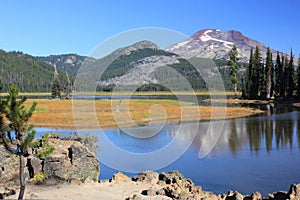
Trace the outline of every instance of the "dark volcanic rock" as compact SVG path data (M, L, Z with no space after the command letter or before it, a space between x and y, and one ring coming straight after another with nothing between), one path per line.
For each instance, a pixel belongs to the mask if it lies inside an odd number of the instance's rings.
M49 139L49 145L56 147L53 153L44 159L40 159L34 156L36 155L31 155L25 158L26 167L25 168L25 176L28 181L31 178L40 173L46 174L46 183L55 184L61 181L67 181L71 182L75 180L79 180L83 182L87 180L97 181L100 171L100 167L99 162L95 153L90 151L85 145L77 141L71 140L67 140ZM6 184L10 182L17 184L19 183L18 179L19 171L19 161L18 157L9 153L4 147L0 145L0 184Z
M300 184L292 184L290 187L288 194L290 199L293 200L297 200L295 199L299 200L300 198Z
M18 179L19 169L19 161L18 157L15 156L10 153L1 145L0 146L0 183L6 183L10 181L14 181Z
M62 140L50 139L49 144L55 147L55 151L49 156L44 160L44 172L47 177L65 181L69 181L73 179L79 179L83 181L87 179L90 180L97 181L100 171L100 167L99 162L94 152L91 152L86 146L81 143L77 141L69 140Z
M229 200L243 200L244 199L243 194L242 196L239 192L235 191L229 191L227 197L224 199Z
M149 171L143 171L139 173L138 174L138 175L132 178L133 181L140 182L144 182L148 183L155 184L158 182L159 178L159 176L157 172Z

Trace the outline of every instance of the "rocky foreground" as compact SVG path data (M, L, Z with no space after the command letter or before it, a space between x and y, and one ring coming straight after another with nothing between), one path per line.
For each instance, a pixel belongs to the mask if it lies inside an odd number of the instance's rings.
M85 182L81 181L69 183L63 183L56 185L40 185L28 184L26 189L25 198L28 199L71 199L75 200L90 199L114 199L118 200L122 199L131 200L168 200L172 199L187 200L196 200L200 199L215 200L241 200L278 199L285 199L300 200L300 184L292 184L288 192L284 192L282 191L271 194L267 197L262 197L261 193L255 192L250 195L243 195L236 191L229 191L228 194L215 194L211 192L203 191L200 186L195 186L193 182L189 179L185 178L182 174L177 171L157 173L150 171L145 171L138 174L136 177L130 178L120 172L116 174L109 180L100 181L99 183L95 182ZM17 198L17 188L2 188L0 192L0 199L13 199Z
M62 140L50 138L48 143L55 147L55 151L50 155L43 159L33 156L28 157L26 160L27 166L25 171L27 183L24 199L62 199L83 200L87 199L122 200L165 200L169 199L190 200L206 199L207 200L248 200L271 199L285 199L300 200L300 184L295 184L291 185L288 192L276 192L263 198L260 192L255 192L250 195L243 195L236 191L230 191L226 194L215 194L211 192L203 191L200 186L195 186L192 180L185 178L181 173L177 171L157 173L152 171L145 171L132 178L130 178L120 172L116 174L109 180L104 180L99 182L95 182L100 172L100 168L98 159L92 147L86 144L89 142L85 139L78 141L67 139ZM17 199L19 190L18 185L18 161L16 157L10 154L0 146L0 199ZM30 181L41 173L45 175L45 179L38 181Z

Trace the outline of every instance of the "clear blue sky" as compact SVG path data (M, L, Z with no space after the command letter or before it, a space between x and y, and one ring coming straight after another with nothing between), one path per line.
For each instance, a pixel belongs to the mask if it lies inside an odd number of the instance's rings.
M121 0L117 1L111 0L28 0L24 1L8 0L0 0L0 49L8 51L17 50L34 55L44 55L68 53L76 53L87 56L91 50L106 39L114 35L127 30L144 27L159 27L173 29L187 35L191 35L201 29L212 28L217 28L225 31L233 29L241 31L245 35L264 43L274 49L286 52L292 47L297 57L300 52L300 0L251 0L247 1L239 0L137 0Z

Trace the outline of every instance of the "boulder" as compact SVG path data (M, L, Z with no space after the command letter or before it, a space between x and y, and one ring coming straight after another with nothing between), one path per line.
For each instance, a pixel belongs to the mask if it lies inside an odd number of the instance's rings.
M81 143L77 141L69 140L65 140L49 139L49 145L54 146L55 148L54 152L43 160L43 171L47 178L53 178L57 180L70 181L74 179L79 179L83 181L88 180L97 181L100 171L100 167L98 159L94 152L91 152L86 146Z
M198 194L202 193L202 190L200 186L198 186L196 187L192 181L192 180L189 179L184 177L179 171L175 170L174 171L168 172L162 172L159 176L159 184L165 185L163 184L171 185L171 187L172 187L180 193L185 192L183 193Z
M155 184L158 182L159 178L159 176L157 172L149 171L143 171L139 173L138 174L138 175L132 178L133 181L140 182L144 182L148 183Z
M25 168L25 176L27 180L31 178L40 173L46 174L46 183L55 184L61 181L67 181L71 182L74 181L79 180L83 182L87 180L97 181L100 171L100 167L98 159L96 153L89 150L87 146L77 141L71 140L61 140L53 138L49 140L48 144L55 147L54 152L44 159L41 159L33 155L29 155L25 160L26 167ZM19 166L19 161L18 157L10 153L0 144L0 183L8 184L6 182L12 182L18 184Z
M148 190L144 190L140 193L143 195L148 196L156 196L157 195L156 192L156 188L152 187L151 186Z
M299 200L300 198L300 183L298 184L292 184L290 187L288 194L290 199L293 200Z
M131 197L129 197L124 200L143 200L143 198L139 195L135 194Z
M188 200L201 199L207 199L208 197L212 197L212 199L217 199L217 195L211 195L208 192L207 194L202 191L201 187L195 186L191 180L186 178L180 173L178 171L164 172L158 175L157 173L148 171L140 172L139 175L133 178L133 181L138 181L150 183L153 185L157 185L159 189L152 187L147 190L142 191L142 195L148 196L152 196L154 198L158 197L165 196L172 199Z
M251 197L252 200L261 200L262 198L262 194L259 192L253 192L250 197Z
M27 163L26 165L28 169L29 174L29 178L30 177L32 178L35 174L42 173L43 171L43 167L42 163L43 161L38 158L34 156L31 156L27 158Z
M19 161L18 157L14 155L9 152L1 145L0 146L0 183L6 183L12 181L18 181L19 169Z
M278 191L280 192L276 192L272 194L269 194L268 198L266 199L275 200L282 200L289 199L289 194L288 196L287 192L283 191Z
M12 188L10 188L4 187L6 188L0 188L0 199L5 199L5 197L8 197L16 194L16 190Z
M244 199L243 195L236 191L229 191L225 199L228 200L243 200Z
M113 177L108 181L111 182L116 183L125 182L129 182L131 179L127 176L122 173L123 172L118 172L118 173L113 175Z

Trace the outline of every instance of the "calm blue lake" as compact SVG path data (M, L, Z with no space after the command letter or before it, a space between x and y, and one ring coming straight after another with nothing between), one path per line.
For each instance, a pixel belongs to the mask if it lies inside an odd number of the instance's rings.
M211 191L215 193L227 193L228 189L237 190L245 194L249 194L254 191L259 191L266 195L269 193L280 190L288 190L290 183L300 183L300 111L287 111L287 113L227 120L223 124L219 121L210 122L175 124L169 124L162 127L158 126L146 127L138 127L130 129L105 129L102 131L84 131L99 136L99 145L102 150L98 155L100 160L111 159L115 162L106 164L100 161L101 169L100 179L108 179L119 170L109 166L113 165L125 169L125 173L132 177L136 174L128 172L134 169L142 170L153 169L159 172L163 171L178 170L187 177L192 179L196 185L201 185L204 190ZM71 130L61 130L37 128L39 134L45 132L59 132L67 135ZM213 131L209 132L209 127L219 126L220 124L224 125L220 133L220 137ZM202 159L203 148L209 146L214 146ZM182 150L191 143L191 144L181 156L177 151ZM139 157L141 160L134 160L134 157ZM217 137L217 144L213 144ZM152 132L157 132L157 134L152 135ZM157 169L162 166L164 168Z

